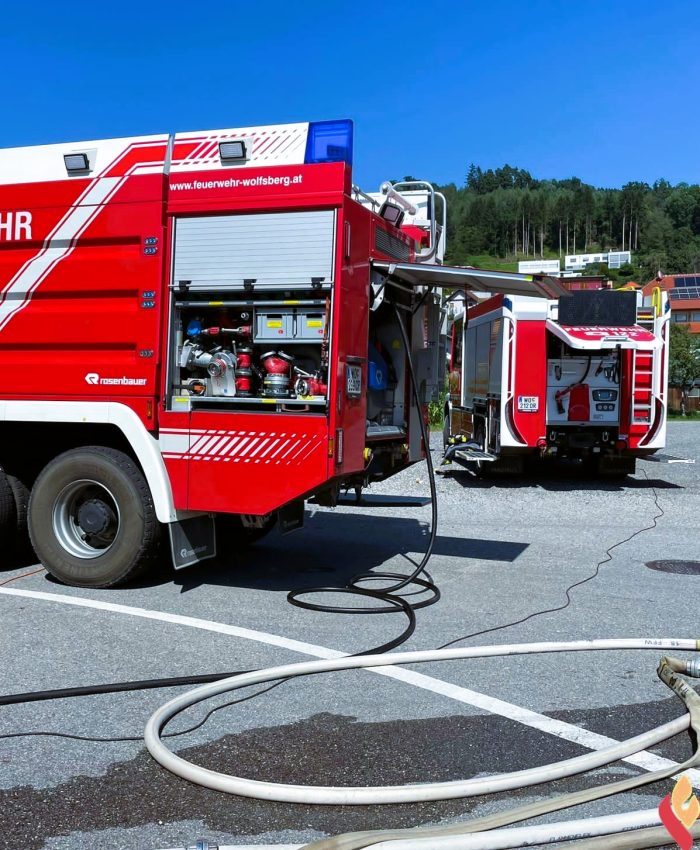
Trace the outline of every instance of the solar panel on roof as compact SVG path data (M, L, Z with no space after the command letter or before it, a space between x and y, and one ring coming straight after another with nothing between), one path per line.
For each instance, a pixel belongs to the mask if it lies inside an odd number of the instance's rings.
M668 295L671 300L687 300L700 299L700 286L685 286L687 287L678 288L669 290Z

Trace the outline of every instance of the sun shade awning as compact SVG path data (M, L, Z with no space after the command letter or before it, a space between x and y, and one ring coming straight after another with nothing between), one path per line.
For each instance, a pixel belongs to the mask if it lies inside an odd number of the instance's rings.
M524 295L552 299L570 295L558 279L538 274L523 274L477 269L413 263L395 263L383 261L372 261L373 269L408 286L433 286L503 294Z
M652 350L661 346L661 341L648 330L638 325L626 326L572 326L562 325L552 320L546 320L546 326L548 330L572 348L586 350L613 349L619 347L627 349Z

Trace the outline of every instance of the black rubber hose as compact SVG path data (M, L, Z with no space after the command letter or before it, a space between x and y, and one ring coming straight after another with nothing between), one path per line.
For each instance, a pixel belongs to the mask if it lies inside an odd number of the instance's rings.
M78 697L183 686L189 686L209 683L234 676L254 672L253 670L240 670L225 673L207 674L139 680L55 689L49 689L4 695L0 695L0 706ZM357 654L376 654L387 651L385 647L393 648L406 640L415 629L415 616L404 599L399 598L392 600L395 604L395 610L403 610L404 606L410 609L405 612L410 622L408 628L399 637L384 645ZM367 613L379 613L379 609L369 609ZM344 592L345 589L334 588L335 592ZM373 595L371 591L367 591L366 595ZM366 593L359 589L359 593ZM308 607L313 607L310 603Z
M365 654L377 654L390 651L408 640L415 629L415 610L436 603L440 597L440 591L432 580L419 578L431 557L437 533L438 515L436 482L430 447L430 435L422 414L421 403L408 336L398 308L394 304L394 310L406 353L413 399L418 410L421 433L425 449L425 456L431 492L431 533L425 553L413 572L408 575L386 572L366 572L354 576L346 587L341 588L329 586L295 590L290 591L287 596L288 601L295 606L309 610L337 614L373 614L402 612L408 617L409 625L399 637ZM339 593L368 597L388 604L372 607L347 607L308 602L300 597L320 593ZM396 593L413 583L433 593L428 598L412 604ZM398 580L379 591L357 586L361 583L383 579Z
M251 672L247 670L225 673L209 674L129 681L96 685L36 691L4 695L0 695L0 706L49 700L153 689L210 683L225 678Z

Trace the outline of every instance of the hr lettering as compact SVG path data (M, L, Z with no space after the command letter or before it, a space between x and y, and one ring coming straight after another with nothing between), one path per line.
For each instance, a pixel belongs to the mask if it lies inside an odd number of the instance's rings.
M31 212L27 211L8 212L4 213L0 211L0 240L8 241L25 239L26 240L32 240L32 227L31 229L32 216Z

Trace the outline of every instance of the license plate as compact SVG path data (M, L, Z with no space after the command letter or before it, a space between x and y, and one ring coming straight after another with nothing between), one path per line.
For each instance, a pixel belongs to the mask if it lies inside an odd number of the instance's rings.
M360 397L362 394L362 371L361 366L351 365L346 365L346 395L349 397Z
M518 396L518 410L525 412L537 412L539 409L539 396Z

